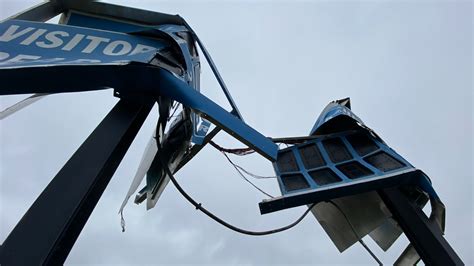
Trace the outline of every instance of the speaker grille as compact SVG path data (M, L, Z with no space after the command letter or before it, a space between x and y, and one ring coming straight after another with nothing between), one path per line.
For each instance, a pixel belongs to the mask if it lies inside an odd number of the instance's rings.
M366 134L356 134L346 137L352 146L360 156L363 156L368 154L378 149L378 147L372 139Z
M355 179L374 174L373 173L373 172L358 162L354 161L351 162L342 164L336 166L344 175L351 179Z
M363 159L378 169L385 172L401 168L405 166L405 165L388 154L382 151L372 155L365 158Z
M352 157L351 155L344 144L341 139L337 138L333 138L333 139L324 140L323 143L324 147L326 150L332 162L336 163L349 160L353 158Z
M277 163L278 168L280 172L288 172L299 171L299 167L298 166L294 155L292 151L290 149L289 151L285 151L278 154Z
M311 145L304 146L299 149L301 156L303 160L304 166L308 169L320 167L325 165L325 162L321 155L321 154L318 148L315 144L309 144Z
M315 182L319 185L325 185L338 182L342 180L331 170L327 168L324 169L318 170L310 172L309 173L309 174Z
M287 174L289 175L285 175L281 176L281 179L286 190L289 191L297 190L307 188L309 187L309 185L305 178L300 174Z

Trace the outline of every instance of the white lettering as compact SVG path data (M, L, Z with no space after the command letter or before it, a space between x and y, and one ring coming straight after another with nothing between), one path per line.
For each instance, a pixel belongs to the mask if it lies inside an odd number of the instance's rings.
M0 52L0 60L4 60L8 58L10 55L9 54L4 52Z
M77 34L61 49L65 51L70 51L83 39L85 35L81 34Z
M103 42L109 42L110 40L111 39L92 36L87 36L86 39L91 40L87 47L82 50L83 53L91 53Z
M65 60L65 58L46 58L48 59L36 60L35 63L50 63L57 62Z
M102 61L95 59L76 59L78 60L70 61L70 63L99 63Z
M49 42L50 43L43 42L45 41L37 42L36 41L36 45L42 48L55 48L60 46L63 44L63 40L58 37L58 35L64 37L70 36L69 35L69 33L62 31L54 31L47 33L45 37Z
M8 42L21 36L33 30L35 29L31 27L26 28L19 32L15 32L19 29L19 26L17 25L11 25L7 30L1 37L0 35L0 41L4 42Z
M29 45L35 41L48 30L43 29L39 29L37 30L27 38L20 43L20 44L25 45Z
M130 55L134 55L136 54L143 53L155 50L157 49L153 47L140 44L137 44L137 45L133 51L132 51Z
M41 58L41 56L28 55L20 54L8 60L3 62L4 63L6 64L11 63L20 63L27 62L31 60L36 60Z
M131 44L125 41L123 41L117 40L119 41L114 41L107 45L103 52L104 54L113 56L117 56L124 55L130 52L132 48ZM118 51L117 50L116 52L117 48L119 48Z

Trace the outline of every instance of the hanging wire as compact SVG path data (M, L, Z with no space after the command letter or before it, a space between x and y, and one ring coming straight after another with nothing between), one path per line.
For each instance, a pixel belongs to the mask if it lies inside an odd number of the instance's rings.
M218 217L214 214L203 207L201 203L196 202L189 194L187 194L177 181L166 164L162 161L160 155L158 158L165 172L169 177L172 182L183 197L189 201L196 209L201 211L209 217L215 221L231 230L244 234L248 235L257 236L268 235L278 233L290 229L300 223L317 203L314 203L296 220L292 223L288 225L278 228L270 230L264 231L251 231L240 228L230 224ZM161 146L158 140L158 152L161 152Z
M351 228L354 234L358 240L359 242L379 265L384 265L372 251L358 235L354 227L344 212L334 201L330 200L328 202L337 208L339 212L343 215L345 219Z
M248 175L257 179L263 179L276 178L276 176L263 176L252 173L247 170L239 165L235 163L227 156L226 157L228 160L232 165ZM226 153L230 153L238 155L248 155L246 154L238 153L243 150L248 150L246 149L229 149L223 148L215 143L211 140L209 143L215 148L220 151L224 154ZM237 151L238 154L231 152L228 151Z
M170 121L174 116L176 112L177 111L180 104L181 103L178 103L174 105L173 108L174 109L171 115L169 117L168 115L167 121Z
M227 154L228 153L230 153L238 155L247 155L248 153L247 152L251 150L253 153L253 150L249 148L230 149L224 148L215 143L211 140L209 143L215 148L221 152L244 180L250 184L256 189L267 196L271 198L275 198L272 195L266 192L262 189L249 180L242 172L243 172L257 179L277 178L275 177L277 176L262 176L256 175L246 170L242 167L236 164L231 160Z
M242 178L250 184L259 191L267 196L271 198L275 198L274 197L257 186L247 178L245 176L236 165L234 165L230 158L228 156L225 152L222 152L222 153L233 166Z
M243 156L251 154L255 152L256 151L250 148L243 148L231 149L220 146L211 140L209 142L213 147L222 152L229 153L236 155Z
M231 165L232 164L236 167L240 169L240 170L248 175L257 179L266 179L277 178L277 176L265 176L257 175L252 173L240 166L236 164L231 161Z

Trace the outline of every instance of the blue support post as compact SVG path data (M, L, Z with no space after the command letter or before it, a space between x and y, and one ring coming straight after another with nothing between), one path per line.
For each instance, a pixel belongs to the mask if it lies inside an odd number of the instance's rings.
M250 147L266 158L272 161L276 160L278 150L278 146L269 139L218 105L214 102L192 88L187 84L174 76L166 70L160 69L158 78L159 94L168 97L181 103L191 108L202 116L223 129L231 135Z

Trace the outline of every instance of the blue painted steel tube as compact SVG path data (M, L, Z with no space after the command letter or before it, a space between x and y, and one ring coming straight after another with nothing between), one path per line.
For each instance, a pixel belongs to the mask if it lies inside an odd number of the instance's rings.
M212 58L202 42L198 36L191 27L185 20L180 17L182 20L187 29L191 32L194 38L197 42L200 47L214 74L224 93L233 110L240 119L244 121L244 120L227 87L216 66L212 59Z
M147 97L152 97L162 95L173 99L194 110L202 116L217 125L236 138L253 149L266 158L272 161L276 160L278 148L273 142L202 94L166 70L137 63L131 63L123 65L61 65L55 66L0 69L0 78L3 82L0 91L0 95L31 93L57 93L86 91L113 88L127 98L126 94ZM84 80L84 76L89 77Z
M276 160L278 148L276 144L236 117L185 83L166 70L160 69L158 81L160 90L158 94L168 97L181 103L193 109L202 116L214 123L239 140L255 150L263 156L272 161Z

